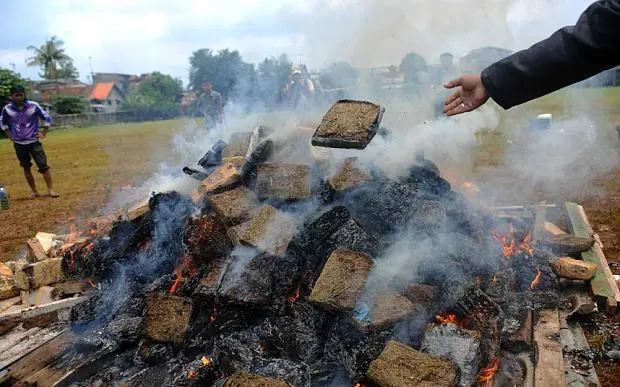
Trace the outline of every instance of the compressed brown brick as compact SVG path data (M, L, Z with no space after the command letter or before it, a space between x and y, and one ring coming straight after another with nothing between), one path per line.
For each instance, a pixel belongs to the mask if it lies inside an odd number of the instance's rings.
M200 200L203 195L215 193L231 188L240 181L239 168L231 163L224 163L213 171L207 178L202 181L196 191L192 195L192 199L196 202Z
M236 157L245 157L248 150L253 133L251 132L239 132L231 134L231 135L227 146L222 156L223 158Z
M254 193L243 186L241 186L232 190L224 192L220 194L210 196L208 200L211 205L219 216L229 225L235 225L240 223L249 219L253 211L257 209L259 205Z
M312 290L309 300L328 309L352 311L355 308L357 301L363 290L373 264L369 256L363 253L339 249L331 253L323 269Z
M228 236L227 231L224 225L217 216L212 215L208 215L190 220L186 229L184 237L184 241L187 247L187 251L192 257L194 265L198 265L203 264L226 257L233 250L233 244Z
M340 169L333 177L328 180L330 187L334 190L338 192L346 191L347 190L358 187L369 181L370 181L370 175L365 169L358 165L358 160L355 156L351 158L347 158Z
M458 372L456 366L449 361L430 356L399 343L393 341L389 341L380 356L370 364L368 375L371 380L383 387L451 387L456 386L458 379Z
M178 344L182 344L185 340L186 332L188 328L192 310L191 300L186 298L154 292L148 295L146 304L145 323L145 331L147 336L154 341Z
M255 191L260 199L293 200L305 200L309 198L311 194L310 183L310 175L311 169L309 165L297 164L264 164L257 166L257 177Z
M376 134L384 109L380 106L370 102L362 101L342 100L336 102L323 117L312 139L312 144L316 146L339 148L349 148L364 149Z
M224 385L224 387L294 387L283 380L279 379L269 378L257 375L239 371L235 373L228 379Z
M575 259L568 257L561 257L554 260L550 263L554 271L559 277L576 280L590 280L596 274L597 268L596 264Z
M296 232L296 223L295 219L275 208L269 205L263 205L253 218L243 227L238 230L238 238L241 244L254 247L262 251L278 256L283 255Z

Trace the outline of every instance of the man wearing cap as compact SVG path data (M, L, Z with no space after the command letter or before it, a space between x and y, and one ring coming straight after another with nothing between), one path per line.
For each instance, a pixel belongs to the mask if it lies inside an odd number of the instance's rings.
M39 196L31 170L33 159L38 168L38 172L42 174L47 185L49 196L55 198L60 195L53 190L52 178L43 147L39 140L45 138L51 124L51 117L35 102L27 100L24 88L20 86L14 86L11 90L11 102L3 108L0 117L0 126L7 134L14 145L17 157L23 170L27 182L32 192L29 199L33 199ZM43 129L39 131L39 119L44 120Z
M224 104L223 99L220 93L212 89L212 83L208 80L204 80L201 85L202 93L198 99L199 107L204 117L206 126L208 130L212 130L216 129L218 125L223 123L224 111Z
M315 92L314 84L299 68L294 68L291 75L291 78L284 91L288 97L292 108L295 109L299 107L299 102L302 101L309 102L313 99Z

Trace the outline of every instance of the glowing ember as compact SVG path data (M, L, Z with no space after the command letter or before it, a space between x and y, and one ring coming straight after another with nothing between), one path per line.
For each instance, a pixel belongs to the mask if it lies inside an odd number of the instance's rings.
M198 369L190 371L188 374L188 379L190 379L190 380L198 376L199 374L199 370L212 364L212 360L209 358L205 356L204 356L201 358L202 364Z
M453 324L458 325L458 320L456 315L454 314L439 314L435 316L436 320L441 324Z
M300 294L300 286L297 286L295 294L288 297L288 302L292 304L293 303L299 298Z
M210 316L209 320L211 323L215 321L216 320L216 316L218 311L218 307L219 306L215 305L212 315Z
M481 370L478 376L478 387L492 387L492 382L493 378L499 367L499 359L495 358L490 361L489 367L485 368Z
M492 278L492 283L496 283L497 282L497 278L495 274Z
M263 354L263 350L264 350L262 343L259 343L258 346L258 350L260 354Z
M534 290L538 283L539 283L541 275L541 272L538 265L537 267L537 273L530 285L530 289L533 290Z
M183 280L183 276L180 269L175 269L176 277L175 281L171 287L169 291L171 293L175 293L179 286L182 282Z

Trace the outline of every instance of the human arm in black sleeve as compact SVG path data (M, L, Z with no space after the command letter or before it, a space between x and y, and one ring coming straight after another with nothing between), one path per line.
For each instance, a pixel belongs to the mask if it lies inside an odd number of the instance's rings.
M489 96L505 109L512 107L547 94L569 85L588 78L602 71L620 64L620 0L602 0L594 3L583 12L575 26L562 28L546 39L525 50L518 52L487 67L481 74L483 84Z

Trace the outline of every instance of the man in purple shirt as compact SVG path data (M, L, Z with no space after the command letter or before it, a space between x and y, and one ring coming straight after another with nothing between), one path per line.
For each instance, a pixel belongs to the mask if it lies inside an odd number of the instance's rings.
M39 140L44 138L51 124L51 117L35 102L30 101L25 98L25 89L20 86L14 86L11 90L11 102L2 109L0 120L0 128L6 132L13 143L19 162L24 171L25 177L32 191L30 199L39 197L31 170L32 165L31 158L35 161L39 171L43 176L47 186L49 195L54 198L59 196L53 189L52 178L43 147ZM43 129L39 132L39 118L44 121Z

